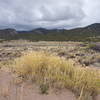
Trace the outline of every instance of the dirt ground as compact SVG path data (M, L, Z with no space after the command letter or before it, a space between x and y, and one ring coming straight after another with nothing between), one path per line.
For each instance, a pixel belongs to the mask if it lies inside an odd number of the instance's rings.
M46 94L41 94L39 88L35 85L29 82L25 83L19 84L21 82L15 82L16 80L14 75L6 69L1 69L0 72L0 100L76 100L75 96L74 95L71 91L67 90L62 90L59 92L55 92L51 90L49 92L46 96Z
M0 100L76 100L75 96L71 91L67 90L60 90L59 92L57 91L50 90L48 94L41 94L39 88L39 87L34 84L30 83L32 82L21 83L21 81L20 80L16 80L15 75L12 74L9 70L5 69L1 69L0 72ZM96 98L96 100L100 100L100 96L99 94Z

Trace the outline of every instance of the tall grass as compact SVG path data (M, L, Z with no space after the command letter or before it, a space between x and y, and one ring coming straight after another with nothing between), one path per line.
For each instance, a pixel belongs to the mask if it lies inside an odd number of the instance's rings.
M42 84L48 84L50 86L62 88L67 88L73 90L71 91L75 91L80 98L84 95L86 94L84 93L90 93L88 94L92 95L99 92L100 88L100 71L95 69L87 68L83 68L75 65L73 60L67 60L58 56L51 54L50 54L47 52L29 52L27 53L21 57L16 59L14 62L14 67L17 74L22 76L23 78L28 79L30 78L36 82L41 85Z

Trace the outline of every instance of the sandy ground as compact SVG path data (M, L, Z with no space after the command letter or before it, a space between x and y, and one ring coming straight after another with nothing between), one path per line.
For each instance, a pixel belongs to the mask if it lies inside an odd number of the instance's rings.
M1 69L0 72L0 100L76 100L74 95L71 91L67 90L62 90L59 92L55 92L51 90L50 90L49 94L46 95L45 93L45 95L41 94L39 88L35 85L31 84L33 83L26 82L28 83L18 84L17 81L15 85L15 80L13 74L11 74L8 70L4 69Z
M96 98L96 100L100 100L100 96L99 94Z
M15 77L9 70L5 69L0 69L0 100L76 100L75 96L71 91L67 90L61 90L58 92L57 90L56 92L51 90L49 92L47 95L45 93L44 95L40 93L39 87L31 83L32 82L27 82L19 84L22 81L18 80L16 82L16 78ZM99 94L96 98L96 100L100 100L100 96Z

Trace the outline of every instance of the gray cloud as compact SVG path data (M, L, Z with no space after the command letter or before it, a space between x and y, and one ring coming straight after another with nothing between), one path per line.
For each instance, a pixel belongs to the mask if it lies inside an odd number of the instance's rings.
M31 29L39 27L50 28L72 28L89 24L93 22L100 22L100 14L99 12L100 2L99 0L95 0L95 3L94 0L0 0L0 28L15 28L20 30L23 29ZM94 15L93 13L92 11L94 11ZM96 11L94 10L97 9Z

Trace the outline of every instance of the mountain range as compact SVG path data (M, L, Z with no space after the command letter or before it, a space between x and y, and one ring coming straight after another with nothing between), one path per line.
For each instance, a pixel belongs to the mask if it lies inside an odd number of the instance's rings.
M95 23L93 24L92 24L88 26L80 28L70 29L71 30L61 29L51 29L39 28L28 31L17 31L14 29L1 29L0 32L0 39L3 40L15 40L22 39L34 41L100 41L100 23Z

